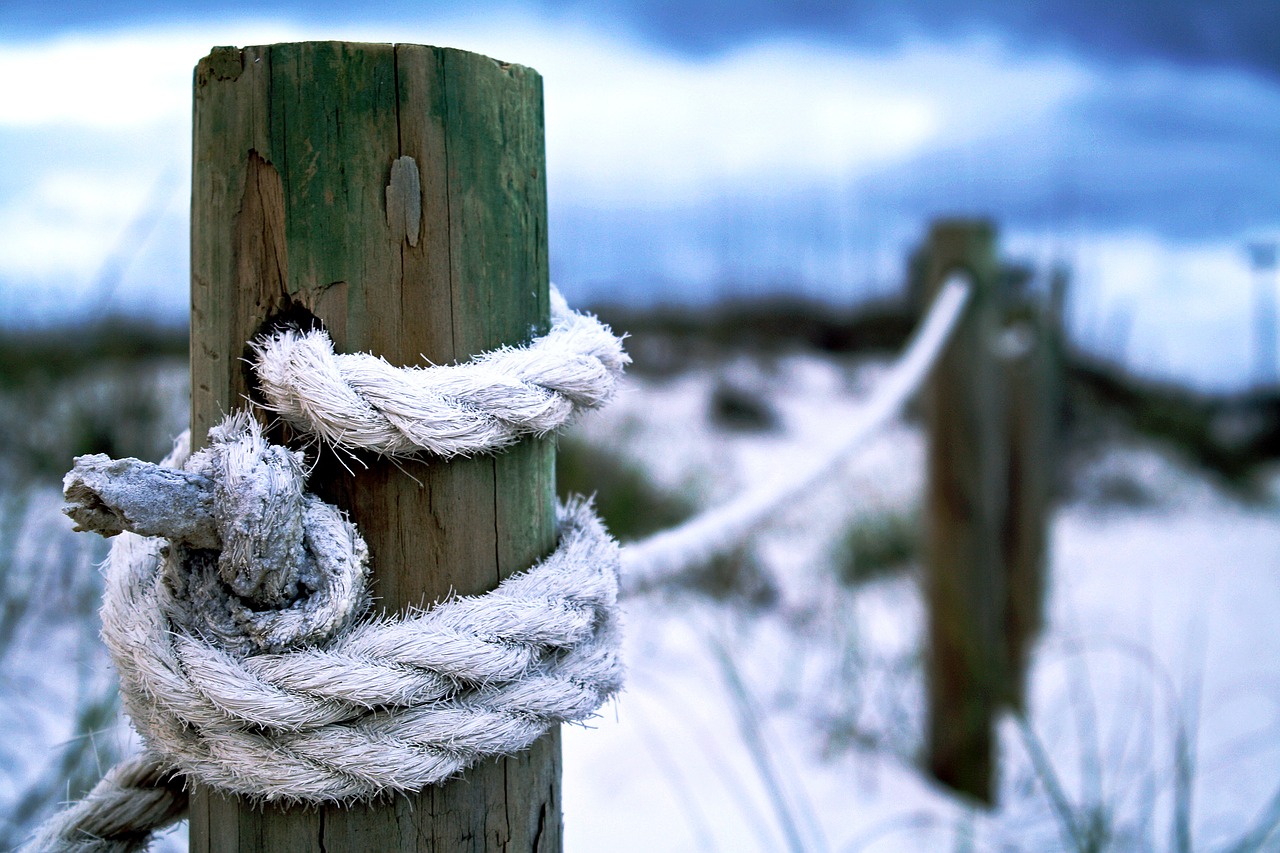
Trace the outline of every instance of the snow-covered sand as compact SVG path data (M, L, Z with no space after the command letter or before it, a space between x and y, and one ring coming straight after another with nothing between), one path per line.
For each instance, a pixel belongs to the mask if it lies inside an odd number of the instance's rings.
M1256 823L1280 783L1280 730L1276 696L1280 669L1280 515L1274 508L1244 505L1168 452L1136 439L1111 445L1077 472L1074 494L1053 519L1049 624L1034 661L1029 723L1003 722L1000 807L990 812L970 809L923 779L913 766L922 712L918 641L923 614L911 573L850 590L832 580L834 534L853 517L908 506L920 492L923 446L918 429L900 422L759 540L756 553L782 592L775 607L751 610L674 594L629 602L629 690L593 730L566 731L566 828L569 850L819 850L1054 849L1085 844L1091 820L1106 849L1177 850L1178 751L1185 745L1192 849L1223 850ZM636 379L617 406L581 426L583 432L634 458L669 488L684 486L712 503L777 467L829 445L883 367L798 356L762 368L747 361L731 362L726 370L777 408L786 431L757 434L716 429L707 418L712 389L723 373L691 373L667 380ZM1056 810L1045 783L1060 787L1072 815ZM1038 769L1027 751L1038 747L1045 753Z
M1002 724L1001 807L977 812L926 781L914 768L922 716L918 645L923 615L911 568L853 588L840 584L831 566L843 530L856 519L910 510L921 491L923 440L916 426L900 420L801 504L783 511L752 547L752 558L772 584L773 596L715 600L690 589L663 590L627 601L628 690L592 726L564 732L564 811L567 851L719 851L1054 850L1078 846L1048 791L1057 783L1081 835L1091 826L1109 828L1110 850L1175 850L1180 775L1189 780L1192 850L1223 850L1258 819L1280 782L1280 515L1274 507L1242 504L1167 453L1135 438L1112 444L1076 473L1076 490L1054 519L1049 629L1038 647L1033 673L1029 725ZM576 426L577 434L635 462L663 489L684 491L704 506L726 499L749 483L836 444L841 430L884 372L884 364L799 354L764 360L742 357L665 377L632 376L615 405ZM1 661L4 717L29 721L6 741L0 773L0 814L6 814L71 731L74 695L32 687L84 667L76 631L58 641L57 617L26 627ZM725 380L772 405L783 428L760 432L721 428L707 415L715 387ZM58 521L55 502L42 498L40 530ZM70 535L68 524L40 539L43 547ZM1038 768L1028 749L1044 753Z

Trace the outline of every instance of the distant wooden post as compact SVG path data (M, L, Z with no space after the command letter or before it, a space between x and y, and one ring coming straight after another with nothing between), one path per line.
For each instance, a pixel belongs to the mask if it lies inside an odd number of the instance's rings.
M532 70L460 51L413 45L304 43L214 50L196 68L192 226L192 425L196 447L224 412L241 406L253 387L241 359L248 339L273 316L312 314L325 324L340 351L371 351L396 364L446 363L547 330L549 309L541 78ZM450 594L481 593L551 551L554 543L553 444L528 440L501 455L445 462L386 462L366 457L364 466L321 457L310 487L349 512L372 549L377 603L393 612ZM261 807L202 788L195 790L191 811L191 851L351 851L558 851L561 847L559 739L554 731L520 756L481 764L453 783L371 804L309 808Z
M996 347L1002 316L994 227L985 221L943 220L933 226L919 262L927 296L931 298L951 273L965 274L973 286L972 299L925 391L923 403L929 437L925 507L925 593L928 609L926 763L932 774L946 785L988 803L994 796L994 718L1001 700L1006 662L1003 631L1006 590L1003 535L1008 475L1003 369Z
M1053 325L1053 315L1041 301L1026 293L1017 295L1006 316L999 351L1004 363L1008 451L1008 496L1004 532L1004 559L1007 583L1004 625L1006 671L1005 698L1014 710L1024 712L1026 684L1032 648L1042 629L1048 553L1050 512L1060 485L1060 429L1062 378Z

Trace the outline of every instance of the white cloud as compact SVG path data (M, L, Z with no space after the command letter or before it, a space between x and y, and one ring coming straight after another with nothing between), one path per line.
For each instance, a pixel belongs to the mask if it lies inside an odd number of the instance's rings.
M546 80L549 174L563 183L561 191L602 203L655 205L708 197L729 188L753 187L765 193L800 182L845 181L908 158L930 145L953 145L1037 119L1085 87L1087 75L1076 66L1058 60L1018 60L983 41L947 47L925 43L884 55L854 54L797 42L764 43L705 61L673 57L592 33L578 33L563 42L551 42L546 35L529 40L524 49Z
M545 74L548 125L549 177L555 194L588 204L660 204L717 193L725 184L776 184L839 173L909 153L936 131L934 109L923 95L883 89L879 82L862 80L859 65L832 54L813 54L800 45L762 48L703 63L674 58L597 32L515 20L460 22L419 30L326 32L267 23L157 28L65 36L37 43L0 44L0 75L23 85L0 88L0 131L61 138L75 152L71 162L30 169L17 191L0 197L0 276L83 279L99 266L156 176L170 163L154 161L155 138L171 137L178 149L188 145L192 66L213 45L340 37L355 40L435 41L518 59ZM119 159L119 140L139 140L137 156Z
M888 55L856 55L796 42L761 44L708 60L681 59L595 29L537 22L517 15L496 20L461 20L424 27L366 28L339 35L354 40L432 40L514 59L538 69L545 79L549 168L561 191L579 198L620 203L655 203L701 196L744 182L766 187L797 181L841 178L906 158L928 143L970 137L1050 109L1079 86L1080 72L1064 62L1016 60L989 43L975 42L949 47L921 43ZM24 83L0 89L0 127L139 128L185 120L189 114L192 67L210 46L335 37L334 32L264 23L125 31L0 46L0 76Z
M230 35L226 28L155 28L86 34L70 34L35 43L0 43L0 78L8 81L0 90L0 127L76 127L118 130L128 127L141 128L188 118L191 110L191 85L193 65L223 36ZM277 25L255 24L239 33L260 43L290 38L295 30Z
M549 174L566 182L563 190L593 201L650 205L685 201L713 194L729 186L755 186L766 191L801 180L830 179L910 154L937 132L936 110L920 95L883 90L860 80L854 70L830 57L813 57L802 49L749 51L702 63L642 52L635 48L607 43L559 57L546 66Z
M140 206L147 194L148 185L127 174L108 177L95 173L69 170L45 175L19 196L7 199L0 211L0 268L11 278L43 278L56 271L80 280L93 274L110 252L132 213Z
M1120 358L1139 372L1158 377L1188 381L1207 389L1237 388L1248 382L1256 358L1252 310L1255 284L1242 243L1224 241L1176 244L1147 233L1089 234L1078 239L1072 262L1074 267L1072 327L1086 347Z

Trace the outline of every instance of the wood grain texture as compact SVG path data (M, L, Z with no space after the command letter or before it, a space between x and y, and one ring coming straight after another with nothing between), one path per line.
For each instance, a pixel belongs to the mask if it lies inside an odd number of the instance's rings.
M243 359L246 343L269 319L313 315L330 331L339 352L371 351L396 364L449 363L506 343L519 344L548 329L549 310L541 79L532 70L456 50L410 45L304 43L215 50L196 67L192 223L192 421L195 446L204 444L208 428L254 393ZM446 595L481 593L548 553L554 545L554 446L549 440L528 440L500 456L395 465L369 457L353 463L322 452L309 485L314 491L348 511L369 543L374 563L374 594L388 611L430 603ZM264 809L202 788L192 797L192 851L555 851L561 848L559 737L555 731L520 756L483 763L456 781L413 795L349 807ZM418 235L406 234L403 215L389 224L386 203L393 162L411 156L418 170L422 212ZM276 426L277 440L291 438Z
M929 299L953 271L967 274L973 285L972 298L926 388L923 404L929 438L925 503L925 595L928 607L926 765L939 781L980 801L990 803L994 795L994 719L1002 699L1005 667L1003 637L1005 590L1003 528L1006 510L1007 460L1005 433L1003 371L993 347L1002 319L994 228L984 221L946 220L934 224L920 264Z

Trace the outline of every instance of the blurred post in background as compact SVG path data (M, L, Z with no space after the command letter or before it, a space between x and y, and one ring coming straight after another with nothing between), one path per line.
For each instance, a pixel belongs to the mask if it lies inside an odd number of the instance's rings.
M1032 648L1043 627L1049 542L1048 518L1054 500L1061 487L1061 426L1063 386L1059 323L1065 278L1054 275L1047 295L1030 290L1030 271L1009 282L1004 328L1001 333L999 353L1004 363L1008 452L1008 489L1003 541L1007 589L1005 604L1004 633L1006 669L1005 699L1016 713L1026 712L1026 683Z
M1002 535L1008 471L1003 370L995 345L1002 322L1001 276L996 254L994 225L981 220L942 220L932 226L924 252L917 259L926 297L930 299L951 275L965 276L972 288L971 301L924 393L924 408L929 442L925 499L925 597L928 609L926 668L926 764L937 780L987 803L994 796L993 721L999 702L1006 660L1002 634L1006 588Z
M917 303L930 299L950 276L963 276L972 286L971 304L926 387L924 409L929 443L925 500L925 596L928 609L926 765L937 780L980 801L993 805L997 788L995 722L1002 708L1023 712L1030 651L1043 623L1049 508L1058 484L1056 453L1061 388L1058 320L1065 282L1046 297L1029 291L1030 271L1001 265L994 226L986 220L953 219L934 222L926 245L910 259L911 286Z

